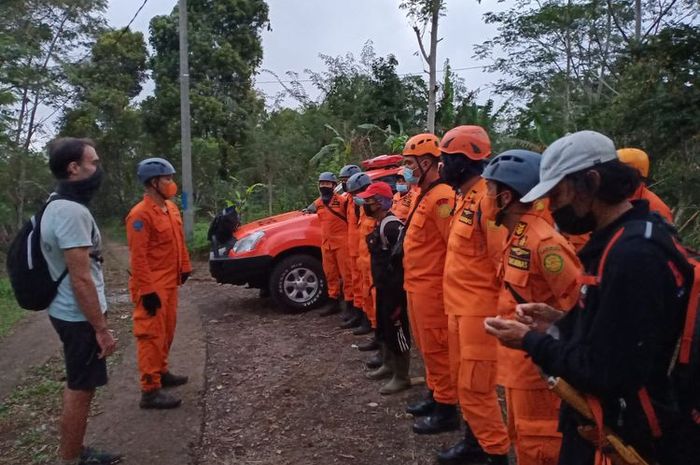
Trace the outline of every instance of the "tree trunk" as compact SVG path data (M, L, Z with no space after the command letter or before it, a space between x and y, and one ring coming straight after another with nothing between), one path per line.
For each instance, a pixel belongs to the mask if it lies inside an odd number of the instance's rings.
M271 173L268 173L267 187L268 193L268 212L269 216L272 216L273 212L273 183L272 185L273 178Z
M430 43L430 52L428 57L429 73L429 86L428 103L427 126L428 132L434 133L435 129L436 105L436 98L437 86L436 73L437 53L438 33L439 17L441 2L435 0L431 20Z
M565 105L563 122L564 120L564 133L569 132L570 128L571 112L571 103L570 99L571 85L571 65L572 61L571 38L570 10L571 6L571 0L568 0L567 5L567 25L565 51L566 49L566 65L565 88Z

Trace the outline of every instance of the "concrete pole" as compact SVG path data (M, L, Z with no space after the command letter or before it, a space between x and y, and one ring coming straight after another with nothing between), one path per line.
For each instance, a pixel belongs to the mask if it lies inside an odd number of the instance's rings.
M187 20L187 0L179 0L179 41L180 75L181 133L182 175L182 200L185 238L189 242L193 239L194 216L192 171L191 148L191 132L189 86L189 80Z

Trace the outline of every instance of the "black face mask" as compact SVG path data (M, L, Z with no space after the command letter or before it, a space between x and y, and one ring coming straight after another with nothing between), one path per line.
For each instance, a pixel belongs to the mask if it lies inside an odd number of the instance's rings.
M441 155L442 166L440 172L441 179L455 189L459 188L463 184L471 178L475 176L479 176L483 170L483 162L471 160L463 155L447 154Z
M97 170L90 177L77 181L69 181L65 180L59 181L57 188L57 193L63 198L87 205L97 192L100 187L104 177L104 172L101 167L98 166Z
M364 211L365 214L370 217L373 217L378 210L379 209L373 209L374 205L363 204L362 207Z
M556 224L560 231L566 234L577 235L584 234L593 231L596 226L596 220L592 212L590 211L582 217L577 216L572 205L570 204L553 211L552 216Z
M333 196L334 190L333 188L327 187L320 187L319 189L320 195L322 202L326 204L329 203Z

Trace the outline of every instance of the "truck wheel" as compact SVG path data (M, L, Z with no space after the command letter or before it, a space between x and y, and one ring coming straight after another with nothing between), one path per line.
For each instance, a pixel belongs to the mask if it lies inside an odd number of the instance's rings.
M286 311L295 313L312 309L324 303L327 298L327 291L325 278L320 261L311 255L293 255L283 259L275 265L271 273L269 285L270 294L276 304Z

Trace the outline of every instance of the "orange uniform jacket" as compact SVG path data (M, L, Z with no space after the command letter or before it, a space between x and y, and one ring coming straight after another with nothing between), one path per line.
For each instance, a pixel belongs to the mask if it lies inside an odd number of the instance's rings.
M327 205L322 202L320 198L314 202L321 225L322 235L322 248L333 250L347 247L347 236L348 232L347 213L347 196L336 194L335 193Z
M581 266L572 245L548 222L543 218L534 214L525 214L505 243L502 253L502 262L498 273L503 283L500 290L498 312L502 316L513 319L517 302L514 293L527 302L540 302L565 311L572 309L579 296L579 287L576 280L581 271ZM499 345L498 360L498 380L500 385L520 389L547 389L546 385L535 366L522 351L512 350Z
M462 197L452 221L452 227L447 248L443 286L444 290L445 312L449 315L458 315L483 317L496 315L499 284L496 275L496 265L500 259L500 252L507 233L505 229L487 221L481 213L479 205L486 192L486 180L480 179ZM475 357L481 360L495 360L495 353L485 358Z
M405 222L408 215L410 211L413 198L417 196L416 192L418 191L418 187L412 187L409 191L402 195L402 194L398 192L394 194L391 210L393 214L403 222Z
M371 271L371 260L369 251L366 240L367 235L371 234L374 230L376 226L376 220L368 216L362 210L360 214L358 240L358 246L359 254L357 264L362 280L362 289L361 293L363 302L362 307L371 323L372 327L376 328L376 309Z
M181 273L191 272L192 268L184 239L181 216L177 206L172 201L166 201L167 212L163 211L150 196L145 195L143 200L133 207L126 219L127 238L129 247L131 272L130 281L130 288L136 301L141 296L154 292L158 289L176 288L180 283Z
M415 206L416 197L412 202L412 208L416 209L409 224L404 241L404 287L409 292L434 294L441 291L447 244L450 228L451 215L455 206L455 191L446 184L438 184L425 195L419 204ZM434 315L442 320L445 314L441 315Z
M674 218L671 209L653 192L642 183L639 188L635 192L629 200L636 200L643 199L649 201L649 209L659 214L671 224L673 224Z

